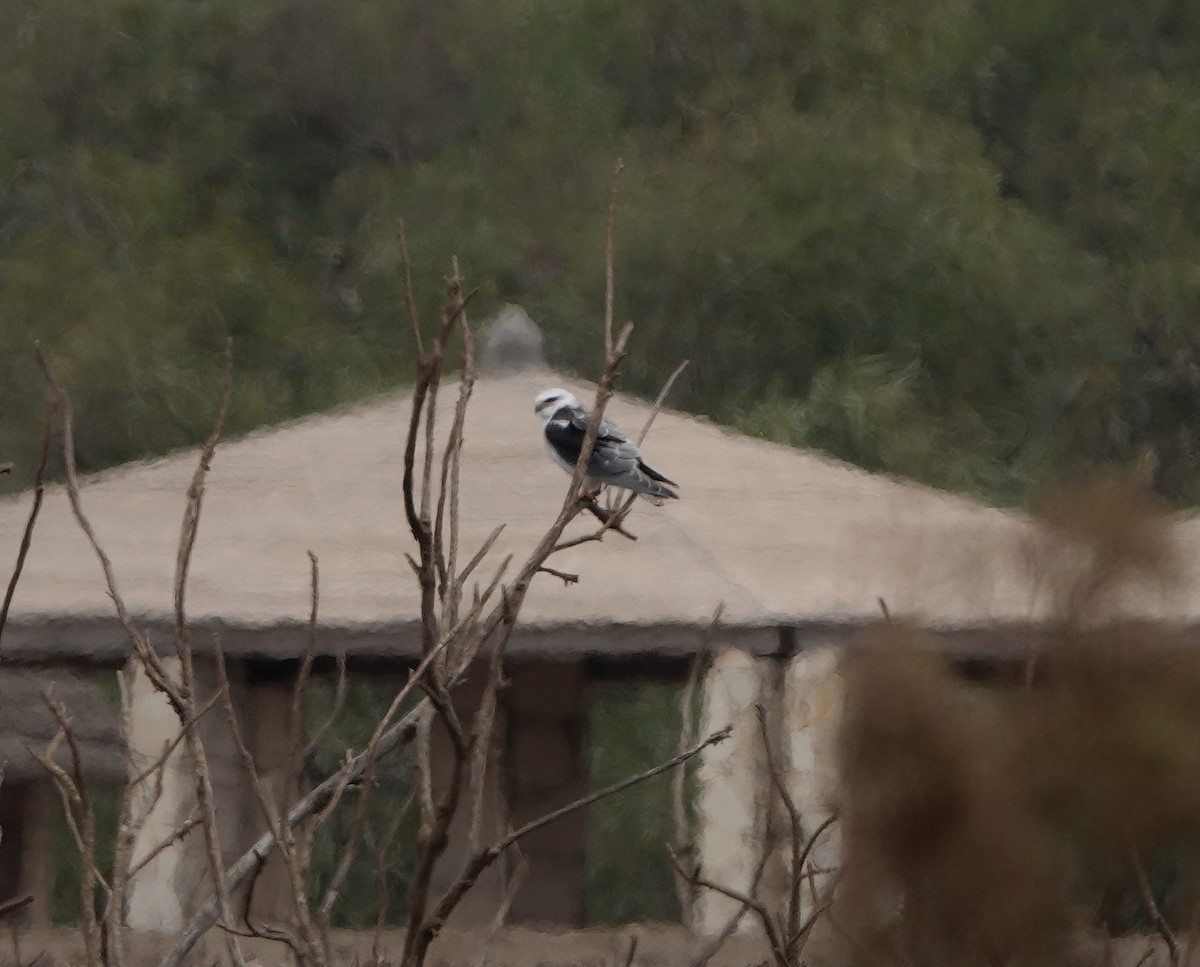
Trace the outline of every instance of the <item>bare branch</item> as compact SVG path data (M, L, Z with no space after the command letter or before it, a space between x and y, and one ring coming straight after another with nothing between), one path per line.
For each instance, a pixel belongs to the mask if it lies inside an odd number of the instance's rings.
M87 786L84 780L81 756L71 720L64 706L48 687L42 694L43 701L54 717L66 741L70 757L72 773L69 785L62 770L51 772L74 802L78 812L78 828L81 857L81 874L79 886L80 914L85 947L89 965L99 964L101 953L101 936L95 905L95 887L97 882L103 882L96 865L96 834L95 815Z
M684 360L676 368L667 379L656 398L651 411L638 436L636 442L639 447L644 441L654 421L661 411L666 399L678 378L685 371L689 364L690 360Z
M545 573L558 578L563 581L564 586L570 586L579 582L579 576L578 574L561 571L546 565L542 565L539 569L539 573Z
M787 813L789 821L789 842L791 853L791 865L789 881L789 892L785 912L786 921L785 936L790 939L785 951L790 963L793 952L790 948L790 940L798 934L800 919L801 893L803 882L803 857L805 844L800 814L788 790L774 751L768 728L765 706L757 702L755 711L770 780Z
M44 477L51 440L54 416L57 410L57 397L50 395L47 399L42 443L39 460L35 473L33 504L23 534L14 568L10 578L0 610L0 642L2 642L10 608L31 544L33 531L44 497ZM3 471L8 473L13 467L9 463Z
M478 851L482 842L483 819L486 806L486 782L488 762L492 751L492 744L499 691L507 684L503 676L502 653L498 647L493 647L488 664L487 677L479 707L476 713L471 740L472 755L470 765L470 777L468 785L474 794L470 811L467 850L469 855Z
M635 932L631 937L630 944L624 962L624 967L632 967L633 962L635 957L638 945L638 937Z
M449 915L482 873L508 848L530 834L571 813L618 793L683 764L706 748L724 741L731 734L731 726L726 726L685 752L655 766L598 791L587 795L529 822L508 834L496 843L476 853L469 861L463 872L442 897L431 917L421 925L425 946L440 932Z
M1169 955L1169 963L1174 967L1179 964L1181 954L1178 942L1170 926L1157 905L1142 861L1136 847L1131 845L1129 849L1131 862L1136 876L1142 901L1157 932L1167 946Z
M233 924L233 914L229 896L224 884L221 844L216 817L216 807L206 752L197 728L187 726L195 718L195 678L185 606L188 577L202 510L206 480L217 445L222 435L231 400L233 364L232 339L227 339L222 393L214 427L203 445L188 491L178 545L174 583L174 643L180 663L180 686L174 688L166 675L162 675L164 693L173 700L184 734L208 861L223 923ZM226 933L229 956L237 967L243 967L244 959L234 935Z
M0 917L4 916L21 909L33 902L34 898L31 894L24 897L13 899L0 903ZM19 967L20 962L18 958L17 963Z
M750 904L740 903L721 929L694 952L689 962L689 967L703 967L733 934L750 908ZM759 888L768 863L774 852L774 843L772 813L768 810L762 840L762 848L746 894L750 898L757 898ZM676 880L694 887L701 886L690 875L684 872L682 854L667 848L676 875ZM695 872L700 873L697 865Z
M363 775L369 762L382 757L411 742L414 737L418 715L428 706L423 702L382 734L373 749L366 750L319 784L291 808L286 819L294 827L325 807L346 779L353 782ZM179 935L173 948L160 959L160 967L179 967L201 936L216 922L218 910L215 896L211 896L193 916L186 929ZM274 834L268 830L225 872L225 883L231 892L237 889L267 858L277 845Z
M129 785L135 786L139 785L152 775L160 771L167 760L171 755L185 739L185 728L181 727L180 731L168 742L164 744L163 752L139 773L129 781ZM204 705L189 718L192 727L196 726L199 722L217 703L220 697L220 691L217 691L206 701Z
M188 638L185 615L185 601L189 569L199 525L206 479L216 448L224 429L232 393L232 374L233 370L232 339L226 339L223 385L218 411L213 428L202 446L197 466L187 493L187 499L178 543L174 587L175 646L180 650L186 649Z
M329 713L325 720L314 732L308 742L306 753L310 753L316 748L320 741L337 720L341 714L348 692L347 662L345 649L341 648L336 657L336 680L333 703Z
M63 452L67 494L75 518L101 564L107 588L123 628L142 661L153 684L165 694L178 714L182 713L177 692L163 670L162 665L148 640L133 622L119 590L111 562L100 543L83 509L74 454L73 411L69 396L57 379L40 344L35 342L35 352L54 401L62 416Z
M386 876L388 859L401 828L404 819L415 798L415 789L409 794L395 816L390 827L376 849L375 862L377 905L377 912L372 941L372 963L382 964L382 935L387 916L391 892L388 888Z
M520 851L518 846L511 847L517 854L517 860L513 872L505 886L501 899L494 917L488 927L478 955L475 961L475 967L487 967L489 960L489 953L496 937L503 928L513 901L528 877L529 864L526 858Z
M162 839L153 847L135 864L131 867L127 876L131 879L148 865L162 852L174 844L181 841L204 820L194 808L188 818L174 830Z
M322 922L324 937L328 937L333 907L337 901L357 853L366 825L371 795L377 784L374 774L376 762L371 762L368 767L362 781L358 784L359 796L349 834L346 839L339 861L324 893L318 912Z
M504 529L504 523L497 525L466 566L456 580L461 588L474 570L479 565L489 552Z
M405 512L410 531L418 546L419 565L414 565L421 590L421 619L423 652L429 651L433 646L437 622L435 612L437 569L432 525L429 515L429 505L432 467L433 429L436 412L436 396L447 334L474 292L463 298L457 283L451 280L434 353L428 359L422 357L418 364L405 449L402 488ZM419 511L415 490L416 449L423 417L425 421L425 446Z
M618 183L619 177L624 168L624 162L619 158L615 166L611 183L607 217L605 259L605 298L604 341L606 361L611 360L614 352L613 337L614 271L614 247L615 219L618 191Z
M746 909L754 912L762 924L772 951L777 967L790 967L778 930L772 917L765 904L751 893L746 893L704 877L698 866L690 873L685 870L677 857L672 856L672 861L678 875L697 887L708 889L725 896L739 903Z
M717 606L703 640L694 657L679 702L681 726L676 751L681 753L694 743L696 730L695 697L700 681L712 659L711 645L720 621L724 607L723 603ZM672 816L674 831L674 851L680 854L690 855L693 848L686 811L685 800L686 770L676 770L672 775ZM679 878L675 878L680 908L685 922L690 928L692 924L692 908L690 892Z
M291 782L299 773L302 757L306 750L304 731L305 699L316 652L317 627L320 601L320 574L318 557L309 549L307 553L310 565L310 610L304 654L293 685L289 710L289 739L286 769L286 781ZM339 688L344 674L344 660L339 659ZM335 695L335 714L338 709Z
M459 383L459 393L450 432L443 456L434 537L437 560L441 571L441 593L444 604L442 627L456 622L463 580L456 577L460 516L460 469L466 413L477 376L474 336L464 307L458 313L463 339L463 358ZM449 547L443 546L443 528L447 498L449 502ZM452 261L452 285L461 288L461 279L457 256Z

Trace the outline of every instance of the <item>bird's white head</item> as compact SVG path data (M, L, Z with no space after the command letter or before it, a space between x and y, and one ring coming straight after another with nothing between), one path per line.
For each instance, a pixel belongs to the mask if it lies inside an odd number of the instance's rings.
M563 388L553 388L542 391L535 399L534 408L536 415L544 422L548 422L562 407L579 407L579 401L573 394Z

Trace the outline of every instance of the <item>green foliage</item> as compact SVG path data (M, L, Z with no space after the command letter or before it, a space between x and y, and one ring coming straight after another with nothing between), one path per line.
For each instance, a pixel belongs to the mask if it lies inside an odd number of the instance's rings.
M392 756L379 763L359 840L354 842L355 825L360 793L352 790L344 796L316 837L312 853L310 893L314 908L319 905L347 849L358 850L333 908L333 920L339 926L350 928L374 927L380 910L379 857L384 857L382 887L386 900L385 923L403 923L419 820L417 804L411 798L416 784L409 756ZM316 784L335 772L343 761L347 749L362 750L374 727L391 702L395 690L384 683L351 683L341 713L334 719L305 764L306 779ZM329 720L334 707L334 687L327 679L314 681L307 707L307 732L314 736Z
M676 839L672 825L671 775L665 774L589 807L584 879L584 896L587 926L603 926L645 921L679 922L680 912L666 846ZM678 685L626 684L608 686L592 685L590 707L589 788L597 790L675 755L679 726Z
M63 812L57 808L56 802L51 844L53 883L49 906L52 922L59 924L75 923L79 921L82 860L79 846ZM93 783L89 790L96 826L96 861L98 869L106 871L111 870L120 806L120 789L114 784ZM105 899L98 889L96 897L96 911L102 913Z
M883 469L1013 502L1046 479L1096 463L1151 465L1160 491L1182 502L1199 499L1195 319L1200 303L1200 18L1185 0L1117 0L1098 12L1081 0L851 0L617 3L611 0L342 4L327 0L155 4L142 0L15 2L0 11L0 453L22 468L7 485L27 484L38 442L43 391L27 348L36 337L49 348L78 398L81 463L89 469L198 440L211 419L224 337L235 337L239 376L232 423L237 432L403 382L412 365L402 323L395 218L405 216L425 313L431 315L451 252L481 288L480 308L501 299L524 302L545 327L554 362L591 374L603 294L603 210L614 157L626 158L620 225L619 310L638 324L626 386L650 394L679 357L694 359L677 401L718 419Z
M680 912L664 845L672 839L670 776L666 774L589 808L584 880L586 922L592 926L652 920L677 922ZM378 909L377 848L400 823L386 867L387 923L402 923L418 822L416 805L409 802L414 780L409 756L385 760L374 790L358 852L333 911L334 924L350 928L373 927ZM673 756L679 728L678 686L657 684L592 686L589 703L588 788L598 789ZM307 778L315 782L336 770L348 748L360 749L391 698L391 688L378 683L352 685L341 713L306 763ZM317 836L312 861L312 896L317 904L352 838L357 793L347 795ZM334 702L331 682L317 679L310 694L307 726L312 734L327 720Z

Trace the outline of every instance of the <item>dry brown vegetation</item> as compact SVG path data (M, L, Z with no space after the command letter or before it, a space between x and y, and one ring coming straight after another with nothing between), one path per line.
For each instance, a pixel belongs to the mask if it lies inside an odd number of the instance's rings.
M872 630L844 662L847 705L840 741L842 822L846 845L841 886L829 920L856 964L1056 964L1081 955L1080 938L1154 932L1170 963L1187 962L1190 952L1180 937L1194 927L1200 891L1200 658L1173 630L1121 618L1121 603L1129 589L1168 585L1177 578L1177 553L1167 519L1128 479L1111 477L1057 491L1044 502L1045 531L1029 561L1053 595L1052 617L1034 655L998 665L992 687L968 686L931 637L891 620ZM1111 963L1109 945L1101 942L1089 963Z

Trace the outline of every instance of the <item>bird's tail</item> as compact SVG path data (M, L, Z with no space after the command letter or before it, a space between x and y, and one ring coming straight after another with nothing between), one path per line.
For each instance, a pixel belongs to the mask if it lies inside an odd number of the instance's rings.
M639 467L640 472L637 477L637 487L633 488L638 493L657 503L661 503L665 499L678 499L679 495L664 483L667 479L648 471L648 469L643 465Z
M643 462L639 460L638 465L639 470L653 481L672 486L679 486L675 482L656 471ZM678 496L677 494L672 496Z

